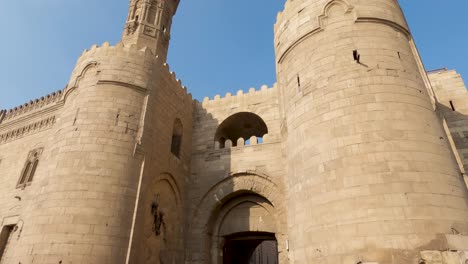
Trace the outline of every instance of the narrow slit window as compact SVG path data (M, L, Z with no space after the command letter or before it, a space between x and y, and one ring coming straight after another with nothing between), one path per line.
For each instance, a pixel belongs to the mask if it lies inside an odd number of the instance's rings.
M180 119L176 119L174 123L173 130L171 146L171 150L172 154L179 158L180 158L181 147L182 143L183 129L182 123L181 123Z
M450 100L450 105L452 110L455 111L456 111L453 101Z

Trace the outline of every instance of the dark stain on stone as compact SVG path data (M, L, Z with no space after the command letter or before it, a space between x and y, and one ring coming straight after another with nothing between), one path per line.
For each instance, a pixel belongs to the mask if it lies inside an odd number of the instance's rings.
M166 240L165 237L166 230L165 215L160 209L159 199L159 195L157 195L156 198L151 205L151 213L153 217L153 231L157 237L162 236L160 235L164 233L164 240Z

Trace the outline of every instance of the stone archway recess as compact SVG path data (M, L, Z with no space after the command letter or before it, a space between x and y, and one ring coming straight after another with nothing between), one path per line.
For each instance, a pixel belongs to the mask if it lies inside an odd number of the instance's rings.
M276 237L278 242L279 262L282 264L288 263L287 248L288 244L286 234L286 216L284 200L284 191L272 178L256 171L244 171L230 174L230 176L221 181L212 187L204 196L200 201L192 217L192 222L190 225L190 241L198 241L198 243L192 243L186 255L189 258L187 263L202 263L219 264L213 256L214 252L211 252L213 243L212 238L219 211L226 202L240 194L249 193L266 199L272 206L268 209L274 212L277 230Z
M211 231L211 264L223 264L223 256L220 254L223 250L226 241L224 237L227 235L233 235L246 232L261 232L265 233L278 234L279 224L275 215L275 209L269 201L263 197L249 192L240 192L237 195L223 204L218 213L213 214L212 219L213 219ZM249 222L242 222L246 219L233 219L231 213L244 205L252 205L258 207L255 211L260 214L261 221L256 218L249 219ZM236 226L235 222L241 222L241 224L248 224L249 227L245 226L240 228ZM254 207L247 206L250 210ZM253 228L253 231L248 227Z

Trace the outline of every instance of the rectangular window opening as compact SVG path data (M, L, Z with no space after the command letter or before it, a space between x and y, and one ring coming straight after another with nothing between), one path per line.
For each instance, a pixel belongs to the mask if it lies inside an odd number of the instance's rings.
M4 257L6 256L8 245L11 239L14 228L13 224L9 226L5 226L1 229L0 234L0 262L4 261Z

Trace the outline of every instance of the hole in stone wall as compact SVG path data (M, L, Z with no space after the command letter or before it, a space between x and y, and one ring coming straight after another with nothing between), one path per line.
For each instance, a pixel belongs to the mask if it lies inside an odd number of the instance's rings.
M358 63L360 63L360 55L358 51L359 50L354 50L353 52L353 56L354 60Z
M301 86L301 82L300 77L301 76L297 75L297 83L299 91L300 91Z
M453 111L456 111L453 101L449 101L451 107Z

